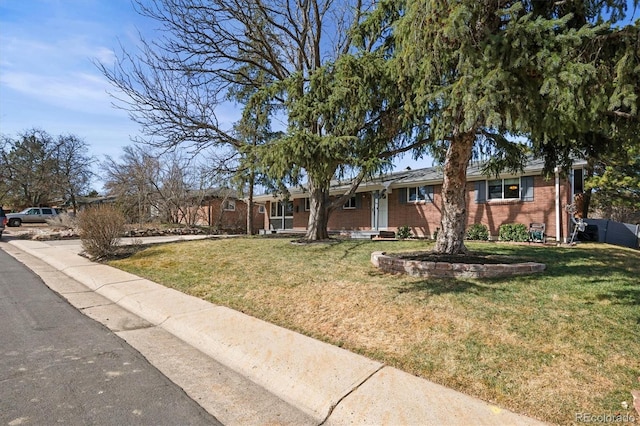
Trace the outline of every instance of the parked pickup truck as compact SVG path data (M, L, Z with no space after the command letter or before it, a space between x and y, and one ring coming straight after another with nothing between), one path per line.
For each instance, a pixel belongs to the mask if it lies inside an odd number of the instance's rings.
M53 218L59 214L58 209L47 207L30 207L18 213L10 213L6 214L7 220L7 226L12 227L16 227L21 226L22 223L46 223L47 219Z

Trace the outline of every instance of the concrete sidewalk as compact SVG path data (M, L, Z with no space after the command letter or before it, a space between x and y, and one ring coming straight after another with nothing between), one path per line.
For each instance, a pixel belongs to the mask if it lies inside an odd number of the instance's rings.
M153 325L170 333L299 410L314 424L397 425L526 425L543 424L536 420L516 414L480 400L416 377L353 353L268 323L222 306L218 306L108 266L92 262L78 255L80 244L71 242L63 243L14 240L8 244L39 259Z

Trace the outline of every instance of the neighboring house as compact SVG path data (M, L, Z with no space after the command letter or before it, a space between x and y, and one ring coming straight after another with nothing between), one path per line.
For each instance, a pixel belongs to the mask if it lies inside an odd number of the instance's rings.
M76 196L76 204L79 212L89 207L92 207L103 204L114 204L118 197L112 196L100 196L94 197L80 196ZM64 209L69 212L73 212L73 206L69 200L68 200L60 204L60 207Z
M236 192L228 189L213 189L204 191L194 191L188 202L191 206L185 206L181 211L185 213L178 222L185 224L213 227L217 232L238 233L246 233L247 221L247 203L237 197ZM112 196L105 197L77 197L78 209L81 211L86 208L102 204L116 203L117 197ZM254 231L256 235L264 222L264 206L254 204ZM158 215L157 209L152 208L151 215L157 217Z
M562 177L557 172L555 179L545 180L542 175L543 160L531 160L521 174L503 173L498 177L482 175L480 164L474 163L467 169L467 226L475 223L486 224L493 239L497 239L501 224L522 223L528 227L531 223L545 223L547 239L566 241L573 230L573 225L565 208L583 188L583 169L585 161L576 161L568 177ZM350 231L356 234L373 235L382 230L395 231L402 226L409 225L414 235L432 237L441 225L441 195L443 176L440 166L415 170L408 170L387 174L362 183L353 197L340 209L333 210L328 225L330 231ZM288 200L279 199L271 195L260 195L255 199L265 205L264 229L277 229L306 230L309 214L309 198L304 188L291 188ZM335 182L330 193L338 197L346 191L348 184Z
M213 228L219 232L238 233L246 233L247 227L247 215L248 203L238 198L236 192L228 189L213 189L207 191L199 196L198 207L189 207L186 211L186 216L179 221L182 223L188 223L201 226L208 226ZM264 207L254 204L253 215L253 233L257 233L263 227L264 219Z

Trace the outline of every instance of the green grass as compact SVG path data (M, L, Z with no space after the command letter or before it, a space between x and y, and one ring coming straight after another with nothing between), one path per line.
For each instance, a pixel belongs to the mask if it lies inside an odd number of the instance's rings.
M468 243L471 250L530 259L548 264L544 274L496 279L424 279L381 273L369 263L372 251L417 251L431 248L430 243L410 241L392 242L344 241L334 244L293 245L286 239L242 238L170 244L149 248L127 259L115 261L110 264L217 304L221 304L364 355L523 414L558 424L574 423L576 413L607 414L632 412L621 407L623 400L631 406L630 389L640 389L640 252L596 243L567 248L487 243Z

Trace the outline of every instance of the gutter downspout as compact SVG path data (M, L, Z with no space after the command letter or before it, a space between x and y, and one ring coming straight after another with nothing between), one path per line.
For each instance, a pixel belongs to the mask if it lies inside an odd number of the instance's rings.
M562 235L561 228L561 220L560 213L561 215L560 202L560 180L559 173L560 169L556 166L554 170L555 174L555 215L556 237L556 242L560 244Z

